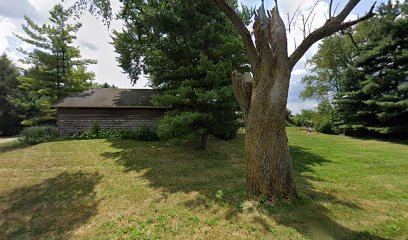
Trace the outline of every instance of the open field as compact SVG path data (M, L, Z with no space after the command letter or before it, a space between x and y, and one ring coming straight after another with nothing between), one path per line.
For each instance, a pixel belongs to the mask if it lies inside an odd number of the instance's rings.
M355 139L343 136L319 135L307 135L296 128L288 128L289 140L295 168L299 197L293 205L283 202L274 207L256 202L245 202L244 176L243 134L237 139L229 142L212 139L207 152L160 142L147 143L119 140L115 141L101 140L75 140L47 143L34 146L25 146L18 143L5 143L0 145L0 239L56 238L95 239L293 239L408 239L408 145L371 140Z

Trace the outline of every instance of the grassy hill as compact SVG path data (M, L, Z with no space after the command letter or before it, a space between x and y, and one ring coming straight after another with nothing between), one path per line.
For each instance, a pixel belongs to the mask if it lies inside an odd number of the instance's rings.
M0 239L33 238L118 239L303 239L408 239L408 145L371 140L354 139L347 137L318 134L308 135L296 128L288 128L289 139L296 175L299 197L295 203L290 204L282 202L275 206L245 201L243 135L237 139L229 142L212 139L206 152L162 142L145 143L129 141L83 140L62 141L30 146L15 144L0 144Z

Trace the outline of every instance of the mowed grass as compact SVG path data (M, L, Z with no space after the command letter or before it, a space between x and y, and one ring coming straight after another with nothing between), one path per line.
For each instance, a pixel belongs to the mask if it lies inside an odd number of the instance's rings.
M294 165L299 196L294 203L281 202L274 206L245 201L244 143L242 134L235 140L229 142L211 139L206 153L187 146L176 146L163 142L110 141L106 140L79 140L61 141L31 146L10 143L0 145L0 239L230 239L408 239L408 145L372 140L365 140L320 134L307 135L296 128L287 128Z

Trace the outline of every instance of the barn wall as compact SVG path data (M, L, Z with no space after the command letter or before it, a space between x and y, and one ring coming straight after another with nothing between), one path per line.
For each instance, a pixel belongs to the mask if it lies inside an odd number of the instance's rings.
M60 136L68 136L91 129L95 122L102 128L109 129L136 129L144 126L148 126L153 129L157 129L159 120L163 117L166 109L146 109L142 108L136 109L104 108L100 109L96 108L58 108L58 125Z

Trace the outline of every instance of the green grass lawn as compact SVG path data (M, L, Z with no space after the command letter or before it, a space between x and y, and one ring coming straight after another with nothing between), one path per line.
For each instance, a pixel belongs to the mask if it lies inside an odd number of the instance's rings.
M296 128L287 128L296 176L299 198L292 204L282 202L275 206L245 201L243 135L237 139L229 142L212 139L206 152L161 142L146 143L133 141L81 140L60 141L32 146L10 143L0 144L0 239L141 239L363 239L408 239L408 145L372 140L366 140L320 134L308 135Z

